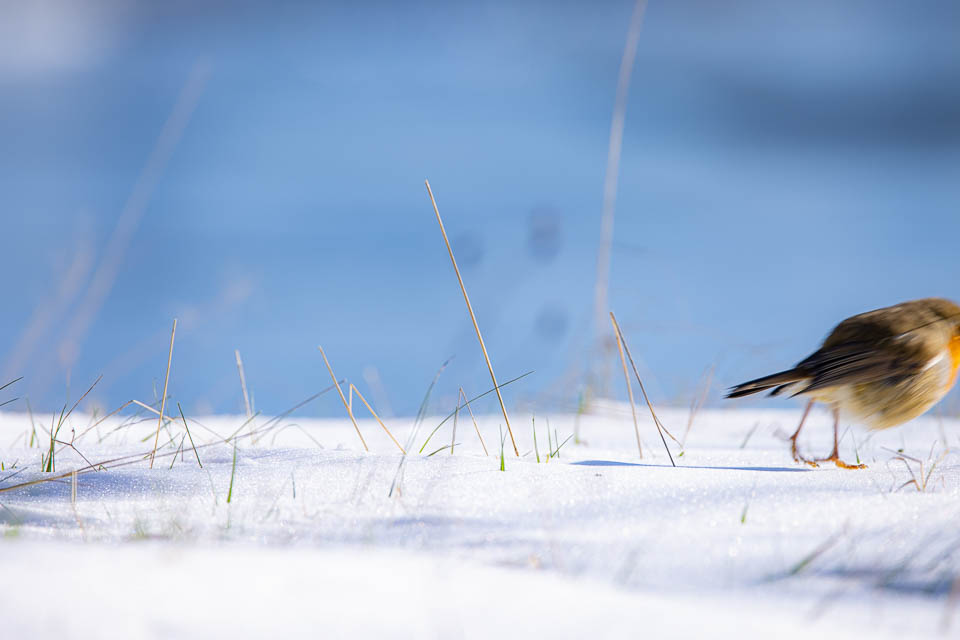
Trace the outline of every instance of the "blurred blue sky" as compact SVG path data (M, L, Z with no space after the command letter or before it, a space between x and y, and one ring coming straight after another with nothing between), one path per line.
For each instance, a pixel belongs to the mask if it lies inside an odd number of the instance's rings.
M397 413L413 413L437 367L453 354L437 395L452 405L458 384L477 394L490 383L423 185L430 178L500 379L537 371L506 393L508 401L551 411L572 408L588 359L604 171L613 97L633 2L225 3L37 0L29 3L0 0L0 262L3 266L0 365L3 377L26 376L18 389L36 407L55 408L104 373L94 399L110 409L131 398L151 400L164 372L171 319L180 317L170 390L189 412L234 412L242 408L233 351L240 349L258 409L279 412L330 382L315 346L322 343L339 374L370 390L362 375L375 369L383 385L371 395ZM839 319L867 309L929 294L960 298L956 253L960 229L960 6L953 2L653 0L646 13L628 104L613 253L610 300L657 401L686 404L704 371L713 364L722 387L790 365L808 354ZM195 106L147 195L128 242L118 242L120 266L99 305L90 291L115 230L177 101ZM310 407L313 414L339 414L338 400L330 395Z

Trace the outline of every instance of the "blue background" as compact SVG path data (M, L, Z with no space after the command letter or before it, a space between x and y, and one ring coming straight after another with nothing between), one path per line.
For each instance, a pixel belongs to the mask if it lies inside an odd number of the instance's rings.
M632 8L632 2L189 3L73 2L0 3L0 376L26 376L16 389L37 408L56 409L104 373L92 399L110 409L131 398L152 400L163 377L171 319L180 318L169 391L190 412L238 412L242 407L233 350L240 349L257 408L276 414L330 382L315 346L323 344L338 374L355 382L387 412L413 413L437 367L453 354L434 400L451 406L458 386L479 394L490 382L422 181L431 180L500 379L536 372L505 392L509 403L553 412L573 408L592 360L592 310L604 172L616 80ZM960 6L953 2L652 1L646 13L629 98L616 215L610 298L656 402L686 405L707 367L716 366L715 405L723 386L784 368L807 355L839 319L864 310L926 295L960 296L956 255L960 226ZM89 303L90 280L169 115L191 77L200 83L194 111L149 195L103 305ZM340 402L331 394L306 410L313 414L341 414ZM85 304L94 310L89 330L76 326ZM375 366L383 389L363 378ZM622 379L614 376L612 391L622 397Z

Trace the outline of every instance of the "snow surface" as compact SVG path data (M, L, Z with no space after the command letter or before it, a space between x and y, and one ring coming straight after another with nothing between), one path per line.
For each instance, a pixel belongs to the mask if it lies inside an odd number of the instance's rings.
M800 411L706 410L697 414L683 449L671 443L678 468L671 467L648 414L639 418L645 456L639 458L628 406L609 404L579 418L580 445L570 440L549 463L534 459L531 415L510 416L522 455L518 460L506 439L504 473L499 460L501 415L477 416L491 456L484 456L469 417L460 416L454 452L407 456L398 490L388 496L402 456L375 421L359 421L370 452L364 452L350 420L284 419L264 433L265 417L242 428L258 435L239 439L231 500L228 504L235 449L221 441L245 422L239 417L202 417L190 425L203 467L199 468L181 422L164 428L154 470L146 461L77 475L75 503L71 478L2 491L50 475L39 472L52 416L34 416L41 448L29 447L31 420L27 414L0 413L0 561L6 584L0 610L4 630L11 635L44 633L54 637L375 637L456 638L545 635L552 637L809 637L810 632L899 637L960 636L960 580L960 458L946 448L960 444L960 421L927 417L895 430L871 433L844 427L843 457L868 463L868 470L814 469L793 462L781 436L795 427ZM151 450L156 421L147 416L109 419L83 436L91 417L74 415L58 437L77 448L58 448L56 472ZM801 444L806 453L825 455L831 444L830 417L814 412ZM576 415L537 416L540 459L547 449L547 420L562 442L573 433ZM663 410L662 421L680 439L689 420L687 411ZM452 420L438 431L424 453L450 444ZM413 420L387 421L404 443ZM428 418L416 440L418 448L439 418Z

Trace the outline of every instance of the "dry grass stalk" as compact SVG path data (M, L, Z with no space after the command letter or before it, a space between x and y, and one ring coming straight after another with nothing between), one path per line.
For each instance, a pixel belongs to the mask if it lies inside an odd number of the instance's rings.
M153 451L151 452L150 467L152 470L159 440L159 436L164 420L165 405L168 388L169 377L172 360L172 354L174 345L177 323L177 319L174 317L171 335L165 379L161 401L160 415L159 415Z
M442 221L429 181L425 179L425 183L432 204L454 269L472 321L480 345L496 392L507 429L516 456L519 457L519 451L517 447L505 406L492 366L491 361L486 348L471 304Z
M68 478L75 473L79 475L105 470L111 470L116 468L143 463L150 455L150 451L121 456L97 462L65 472L7 486L0 488L0 493L10 492L50 482L55 482ZM197 450L227 444L236 444L232 441L258 436L262 436L277 429L281 420L296 410L333 389L334 385L330 386L314 394L266 422L256 430L242 435L238 435L248 423L244 422L234 435L227 439L216 442L198 445ZM157 453L156 458L161 458L178 455L178 450ZM26 466L15 473L0 480L2 482L26 470Z
M616 330L616 322L611 311L610 316L615 329L614 331L621 361L631 409L635 432L639 458L643 458L642 448L636 411L634 397L628 371L622 343L619 331Z
M608 376L606 354L607 337L603 329L603 313L608 307L608 293L615 208L622 143L630 81L647 0L636 0L620 65L608 146L608 155L604 181L600 244L598 249L597 272L595 286L594 313L596 348L596 355L602 357L601 362L602 369L599 393L605 392Z
M936 459L933 459L933 449L936 445L935 442L928 457L933 461L928 471L925 471L925 463L921 460L905 453L901 451L895 451L886 447L880 447L896 456L893 461L901 461L912 478L905 482L893 491L898 491L912 484L918 492L926 492L934 472L950 452L949 449L945 449ZM915 463L919 466L919 470L916 475L909 462Z
M463 405L468 409L474 426L485 455L485 456L489 456L487 448L479 429L478 424L462 387L459 387L459 398L463 400ZM459 406L459 399L458 404Z
M459 412L460 408L459 401L459 396L457 404L455 409L452 430L450 449L452 455L454 454L455 440L458 422Z
M125 408L136 401L131 400L126 402L113 411L103 416L88 427L77 436L77 439L84 437L88 433L93 430L109 418L118 413ZM33 423L32 416L32 410L31 413L31 423ZM34 432L35 430L35 424L34 426Z
M198 467L202 468L202 463L201 463L197 449L191 434L185 417L179 402L178 401L177 405L184 425L189 438L198 463Z
M91 385L72 406L61 418L60 423L65 423L66 421L83 400L87 397L98 384L102 380L103 376L99 375L95 381Z
M68 370L78 360L81 348L90 327L100 312L122 268L124 258L156 187L184 133L203 92L210 73L210 66L206 61L198 60L191 72L142 169L122 210L88 286L83 299L75 312L71 314L71 321L57 351L67 354L67 366Z
M321 345L317 347L321 354L325 364L344 405L365 450L369 453L369 449L361 433L357 422L338 381Z
M186 439L186 433L181 438L181 440L177 448L175 455L172 457L170 465L167 470L169 470L173 468L176 460L176 456L179 455L181 456L181 460L183 460L182 449L183 451L183 445Z
M453 418L456 412L464 407L460 406L452 412L447 415L430 433L418 452L422 453L432 438L447 421ZM532 371L525 373L499 385L501 389L533 373ZM468 405L495 391L492 388L466 401ZM419 423L420 417L417 418Z
M65 414L62 410L55 429L52 421L50 430L43 429L50 435L50 445L47 472L53 472L54 456L68 446L72 448L82 457L84 456L73 446L72 442L76 440L75 432L70 443L60 441L56 439L62 427L66 423L70 416L83 400L87 397L103 378L101 373L97 378ZM54 444L59 444L63 446L58 450L54 451ZM33 420L31 409L31 423Z
M236 362L240 379L245 410L246 417L249 418L252 414L252 410L245 378L245 372L241 356L239 350L235 350L235 354Z
M402 453L406 456L406 451L397 440L362 394L351 382L349 385L351 396L355 392L371 414ZM352 403L349 408L352 413Z
M8 382L2 385L0 385L0 391L7 388L8 387L23 379L23 376L21 376Z
M160 416L163 421L172 423L174 422L174 418L163 414L155 408L146 404L141 401L137 400L132 400L125 404L134 404L154 414L155 415Z
M704 405L708 397L711 387L715 368L711 366L706 373L704 380L697 395L692 399L688 421L683 437L681 441L681 446L684 446L697 414Z
M627 344L613 312L610 312L610 316L619 341L622 345L634 372L643 396L662 440L671 462L672 466L676 466L671 453L664 436L665 431L676 443L676 439L667 431L658 418L646 392Z

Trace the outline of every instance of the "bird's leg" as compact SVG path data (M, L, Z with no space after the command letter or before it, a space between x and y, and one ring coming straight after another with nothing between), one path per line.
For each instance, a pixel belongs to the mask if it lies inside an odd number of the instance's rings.
M787 439L791 442L791 452L795 462L803 462L814 467L818 466L816 462L802 457L799 453L797 443L797 439L813 406L814 401L810 399L804 411L800 422L794 434Z
M838 467L846 469L862 469L866 468L866 464L858 464L854 465L847 463L839 458L838 444L839 444L838 436L839 424L839 409L833 408L834 420L833 449L831 454L827 458L819 459L818 462L833 462Z

